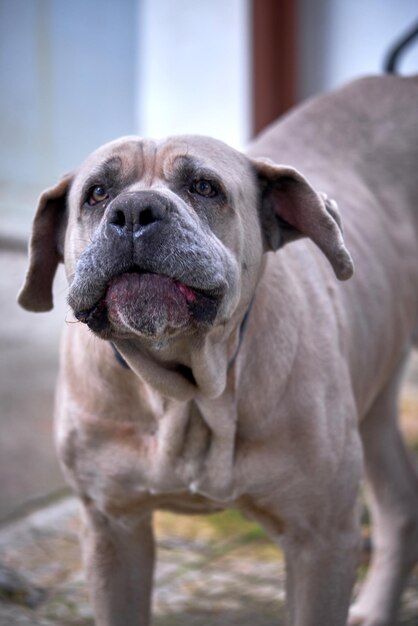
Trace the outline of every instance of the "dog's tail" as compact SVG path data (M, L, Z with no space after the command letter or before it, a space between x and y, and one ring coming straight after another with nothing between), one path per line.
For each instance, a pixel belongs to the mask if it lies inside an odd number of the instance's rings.
M418 21L410 28L392 45L387 54L384 62L383 69L385 73L397 73L399 59L412 42L418 37Z

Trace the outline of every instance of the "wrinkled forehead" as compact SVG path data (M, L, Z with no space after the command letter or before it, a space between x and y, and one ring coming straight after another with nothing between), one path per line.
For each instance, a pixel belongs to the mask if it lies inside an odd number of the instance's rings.
M146 183L151 184L155 181L171 181L177 170L188 168L197 172L215 173L223 179L225 183L234 186L251 172L250 162L245 155L218 140L207 137L192 135L185 135L168 138L160 141L155 141L134 136L125 137L104 145L99 148L88 157L79 170L77 180L79 184L88 177L117 177L131 182L142 180Z

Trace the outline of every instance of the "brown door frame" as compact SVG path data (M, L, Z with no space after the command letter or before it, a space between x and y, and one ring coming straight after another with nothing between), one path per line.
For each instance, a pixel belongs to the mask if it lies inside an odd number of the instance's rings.
M252 82L253 106L252 125L253 133L256 134L272 121L282 114L296 103L296 41L297 0L251 0L252 42Z

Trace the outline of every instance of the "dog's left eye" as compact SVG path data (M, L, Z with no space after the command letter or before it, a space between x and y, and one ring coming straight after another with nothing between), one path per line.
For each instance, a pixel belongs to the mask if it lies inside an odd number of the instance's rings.
M201 180L194 181L191 186L190 190L192 193L196 193L202 196L207 197L214 197L218 192L216 186L210 181L203 179L199 179Z
M87 201L90 206L93 206L100 203L104 201L109 197L108 193L106 189L103 185L98 185L91 188L88 193Z

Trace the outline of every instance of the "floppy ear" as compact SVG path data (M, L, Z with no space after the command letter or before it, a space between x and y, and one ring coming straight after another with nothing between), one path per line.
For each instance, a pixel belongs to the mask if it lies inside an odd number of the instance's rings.
M18 296L18 303L24 308L30 311L40 312L49 310L53 308L52 289L53 279L59 262L63 261L63 247L62 238L65 221L67 194L74 175L68 174L61 179L55 186L44 191L40 196L32 227L32 231L29 244L29 263L24 283Z
M261 192L261 200L260 215L266 250L276 250L291 241L305 236L310 238L322 251L331 264L338 279L343 280L349 279L353 273L353 262L344 242L341 221L336 202L329 199L325 194L317 193L297 170L290 167L278 165L267 159L253 159L256 170Z

